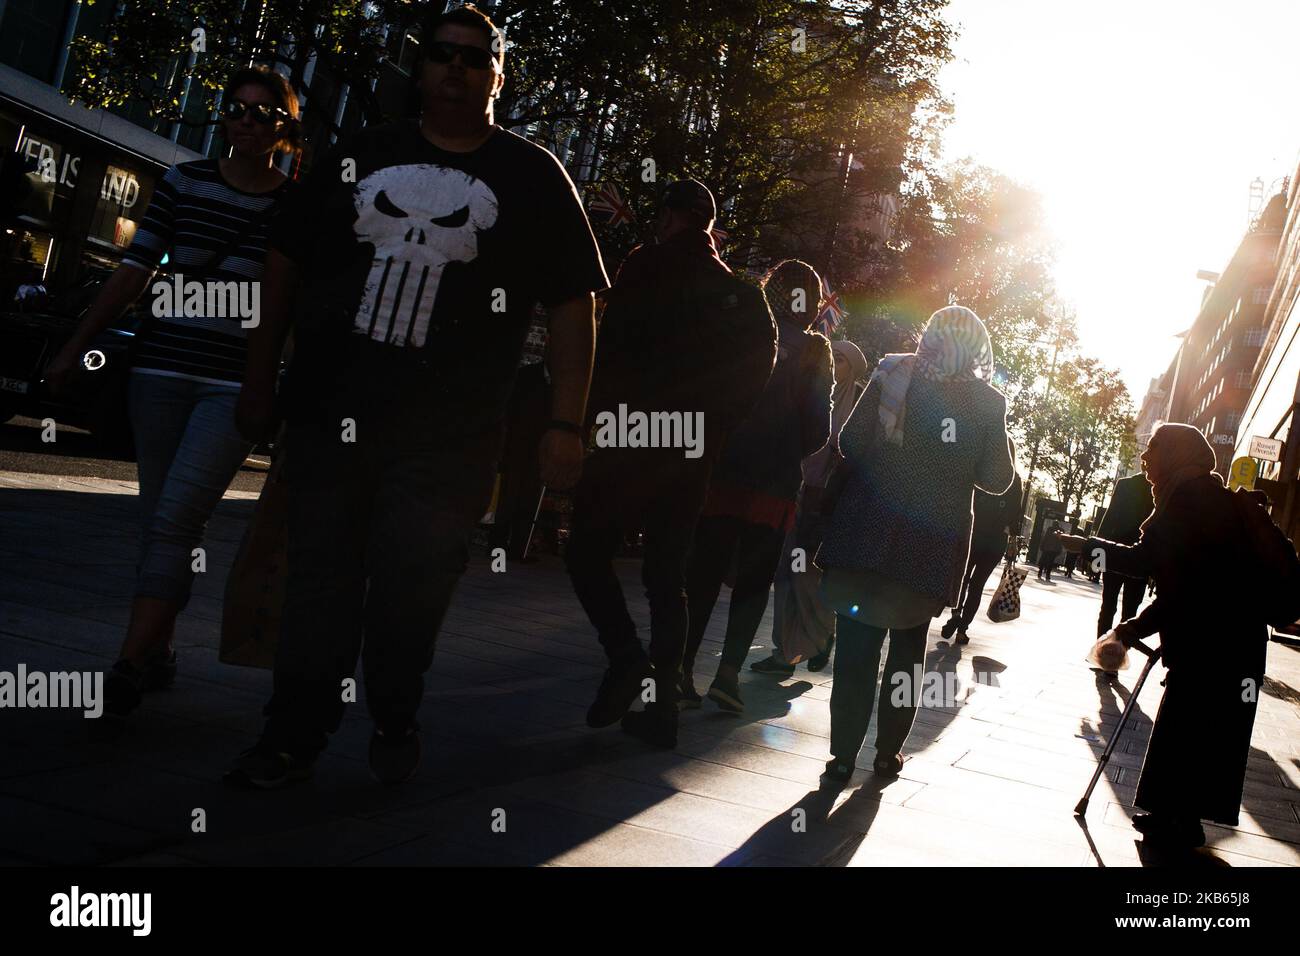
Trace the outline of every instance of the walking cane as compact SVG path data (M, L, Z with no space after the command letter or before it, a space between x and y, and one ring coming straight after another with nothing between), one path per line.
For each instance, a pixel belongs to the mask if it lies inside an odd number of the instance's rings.
M1148 659L1131 692L1130 697L1121 715L1117 728L1111 736L1100 758L1091 780L1083 796L1074 809L1075 816L1083 817L1086 813L1091 795L1109 761L1114 748L1126 724L1150 671L1160 656L1160 651L1151 649L1137 640L1131 647L1146 655Z
M521 560L527 557L530 547L534 531L547 490L547 486L543 483L535 510L521 554Z

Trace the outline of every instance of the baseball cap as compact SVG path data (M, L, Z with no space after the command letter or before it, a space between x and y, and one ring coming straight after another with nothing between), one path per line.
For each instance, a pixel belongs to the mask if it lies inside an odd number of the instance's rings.
M716 219L716 204L712 193L705 185L696 179L674 181L666 187L661 205L666 207L693 211L710 219Z

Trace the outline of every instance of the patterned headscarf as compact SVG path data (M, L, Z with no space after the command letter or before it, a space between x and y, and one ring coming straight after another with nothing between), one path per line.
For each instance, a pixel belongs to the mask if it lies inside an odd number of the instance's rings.
M915 372L930 381L956 382L980 379L987 382L991 380L993 368L991 340L984 324L972 310L962 306L950 306L931 314L916 353L897 353L884 356L871 377L873 382L879 378L882 386L879 410L879 419L885 440L896 445L902 445L907 393Z
M1201 432L1192 426L1178 423L1165 423L1155 430L1148 446L1154 444L1162 466L1158 471L1162 479L1152 485L1155 508L1141 526L1143 532L1166 509L1176 489L1187 481L1212 473L1216 463L1215 451Z

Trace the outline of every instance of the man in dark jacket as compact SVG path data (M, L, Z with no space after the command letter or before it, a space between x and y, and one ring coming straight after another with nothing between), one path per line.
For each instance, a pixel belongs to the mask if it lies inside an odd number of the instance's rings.
M951 638L956 632L956 643L968 644L967 628L977 614L985 585L992 572L1005 557L1009 536L1019 532L1022 482L1017 473L1010 487L1001 495L991 495L977 488L974 493L974 515L970 551L958 604L941 630L943 638ZM1012 452L1014 462L1014 442Z
M1154 507L1151 487L1144 474L1138 473L1118 481L1111 502L1096 533L1096 537L1126 545L1135 544L1139 538L1141 525L1151 513ZM1097 627L1097 637L1111 631L1117 607L1122 593L1121 621L1134 618L1141 603L1147 583L1146 579L1125 576L1103 567L1101 607ZM1094 559L1094 555L1086 554L1082 557L1090 564Z
M772 371L776 350L776 329L761 291L735 279L717 254L709 231L717 211L713 196L703 184L693 180L673 183L666 190L657 221L657 242L636 247L625 261L609 294L598 336L595 371L588 420L597 424L596 446L576 491L566 564L577 595L597 631L610 664L586 720L591 727L605 727L622 719L625 731L662 746L676 746L677 689L689 622L684 586L686 558L708 487L711 471L729 431L752 408ZM650 655L642 648L612 561L627 531L644 530L643 581L650 607ZM694 426L686 445L647 433L646 422L668 420L679 415L683 436ZM627 712L638 694L646 700L645 711Z

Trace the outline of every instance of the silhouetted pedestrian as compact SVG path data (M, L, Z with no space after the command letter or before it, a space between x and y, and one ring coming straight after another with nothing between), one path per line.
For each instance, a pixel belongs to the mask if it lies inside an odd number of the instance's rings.
M782 549L787 532L793 527L803 459L824 446L830 436L833 371L830 342L810 328L820 310L821 279L812 267L795 259L777 264L763 280L763 288L779 332L777 362L756 406L728 436L722 455L714 469L708 496L694 539L686 580L690 621L680 689L682 703L698 706L701 701L692 681L695 659L730 563L736 567L722 657L707 695L723 709L736 714L744 711L738 675L768 604L769 593L780 562L792 560Z
M1156 598L1138 615L1114 629L1126 645L1157 633L1168 676L1137 788L1135 804L1147 812L1134 817L1132 824L1152 842L1173 848L1196 847L1205 843L1202 818L1237 826L1258 695L1262 692L1268 632L1260 606L1245 597L1256 592L1251 580L1258 570L1250 559L1254 548L1233 495L1213 471L1216 461L1212 447L1197 429L1184 424L1164 424L1154 432L1141 460L1154 492L1154 512L1142 523L1139 541L1131 545L1095 538L1067 537L1065 544L1088 555L1102 551L1108 571L1156 581Z
M799 547L807 559L797 571L792 560L780 562L774 582L773 654L751 665L752 671L782 677L789 677L795 669L794 659L805 660L808 671L818 672L828 665L835 641L835 614L825 605L820 593L821 571L811 560L822 543L825 527L823 508L828 481L842 460L838 442L840 433L864 389L869 365L858 347L845 339L831 342L835 373L830 438L824 448L804 459L801 466L803 481L796 506L795 522L782 546L782 553L789 556Z
M963 577L960 595L949 620L943 626L941 633L946 639L955 636L958 644L969 643L967 629L979 610L985 585L993 570L1006 559L1009 538L1019 528L1022 486L1018 473L1009 488L1000 495L991 495L977 488L974 497L974 512L970 555ZM1011 446L1014 465L1015 448L1013 442Z
M879 695L875 769L881 775L898 775L903 764L902 747L912 727L921 689L916 678L923 663L929 622L946 607L956 604L970 548L973 492L977 487L993 494L1005 493L1015 475L1007 433L1005 397L991 385L993 354L987 330L973 311L954 305L932 314L916 353L885 356L840 438L849 471L817 559L825 571L821 592L837 615L837 644L831 704L831 754L826 773L835 780L849 779L876 704L880 656L887 634L890 644L884 672L886 688Z
M288 582L267 722L259 743L236 760L228 781L266 789L306 778L345 710L344 686L361 659L368 709L375 723L368 750L371 773L383 783L399 783L415 773L421 750L417 715L440 627L468 561L470 535L490 504L507 404L536 303L548 308L553 397L539 461L547 485L570 488L582 468L582 429L594 336L594 293L607 285L600 254L573 183L552 153L493 123L493 103L504 82L504 37L486 16L470 6L426 18L416 68L422 108L421 118L368 127L318 160L294 207L273 234L263 291L264 319L252 337L238 419L246 436L259 438L268 424L282 340L294 318L295 348L287 378Z
M660 746L675 747L678 716L677 699L688 626L685 580L687 555L708 490L710 474L729 432L752 409L771 373L776 351L776 329L761 290L736 278L718 256L710 232L716 213L715 199L704 184L689 179L668 185L656 221L657 242L636 247L625 260L609 293L600 328L589 418L597 423L596 444L575 494L566 563L576 594L597 632L610 664L586 718L590 727L606 727L621 720L625 731ZM627 532L644 530L642 578L650 608L649 656L640 641L612 562ZM636 697L652 685L655 692L642 711L628 712ZM680 440L647 431L657 421L660 428L681 428Z
M284 76L258 67L237 71L226 84L221 132L231 149L230 157L182 163L167 170L131 243L77 330L45 372L56 394L75 373L83 353L98 334L140 297L166 257L171 283L219 283L223 289L241 289L237 304L225 299L216 315L207 308L190 309L191 302L156 302L134 341L128 399L139 477L142 537L131 616L119 658L105 682L106 710L122 716L136 708L143 692L171 685L178 667L173 638L177 618L190 600L195 549L202 543L207 521L254 445L236 430L235 410L243 374L248 326L258 315L239 315L241 305L255 306L252 291L262 276L271 222L294 187L273 164L279 153L299 149L298 99ZM201 301L216 304L210 290Z
M1039 544L1038 569L1038 579L1051 583L1051 576L1062 552L1062 547L1059 540L1061 525L1053 519L1043 530Z
M1142 523L1149 517L1154 507L1151 486L1144 474L1140 473L1119 480L1096 536L1103 539L1126 545L1136 544L1140 536ZM1096 636L1101 637L1112 628L1117 607L1120 603L1120 621L1128 620L1134 616L1141 604L1147 586L1146 577L1140 578L1125 576L1107 567L1102 567L1102 593ZM1105 564L1084 553L1083 558L1091 566Z

